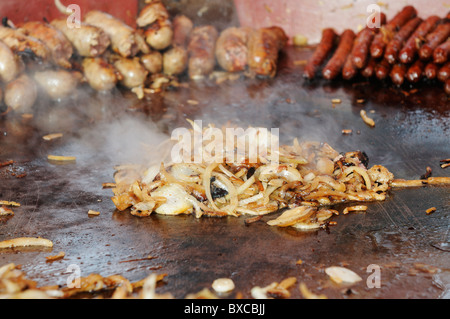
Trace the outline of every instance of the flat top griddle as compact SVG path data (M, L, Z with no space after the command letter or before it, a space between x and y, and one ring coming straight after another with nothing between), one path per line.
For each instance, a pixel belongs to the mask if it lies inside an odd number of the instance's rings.
M224 276L234 280L236 287L230 298L239 293L249 299L252 286L265 286L292 276L303 282L315 293L322 293L331 298L440 298L449 296L449 233L450 187L428 187L392 190L384 202L369 203L367 212L336 216L331 219L338 224L318 231L304 232L267 226L265 222L274 216L266 216L249 226L244 223L246 217L208 218L197 219L192 215L136 217L126 212L117 212L111 200L112 190L102 188L102 183L113 181L114 165L138 158L146 141L152 152L158 152L155 142L178 126L188 127L187 118L217 125L258 126L279 129L282 143L291 143L293 138L326 142L339 151L364 150L370 158L369 166L379 164L387 167L397 178L418 179L429 165L435 176L450 176L450 171L440 168L439 161L450 156L450 104L440 85L422 82L416 87L395 88L391 84L361 79L350 82L305 82L301 74L301 62L309 57L313 50L288 47L282 54L277 77L271 80L243 79L218 85L210 81L193 83L139 100L132 94L118 90L104 95L84 90L75 93L73 98L56 103L41 97L32 120L9 115L0 117L0 162L14 159L14 164L0 168L0 199L20 202L21 207L13 208L16 215L0 219L0 240L26 236L40 236L54 241L53 250L20 249L0 251L0 265L11 263L20 264L28 277L41 285L65 285L70 274L68 267L73 264L80 266L82 276L97 273L104 276L119 274L132 281L143 279L153 272L168 274L156 292L171 292L177 299L210 287L213 280ZM334 285L323 270L333 265L347 267L360 275L364 280L350 287ZM367 268L373 264L381 268L381 288L370 288L367 282L371 273ZM75 163L57 164L47 161L47 154L78 156ZM364 108L377 124L374 128L367 126L358 114ZM43 141L42 135L63 131L63 138L53 141ZM64 259L47 264L45 257L65 251ZM291 291L293 299L301 297L297 284ZM99 216L89 217L87 213L90 209L102 212ZM433 206L437 208L435 213L428 215L424 211ZM352 129L352 135L342 135L342 129ZM333 105L331 99L340 99L341 103ZM143 127L151 127L151 135ZM157 258L143 260L150 255Z

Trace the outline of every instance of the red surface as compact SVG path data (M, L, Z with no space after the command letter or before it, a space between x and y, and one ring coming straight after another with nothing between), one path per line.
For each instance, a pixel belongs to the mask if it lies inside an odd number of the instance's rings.
M7 17L17 25L27 21L40 20L44 18L50 21L56 18L62 18L65 16L58 11L54 4L54 0L35 0L31 1L27 0L0 0L0 18ZM64 5L75 4L79 5L81 10L81 20L83 20L83 14L91 10L95 9L107 12L118 18L119 18L129 25L134 26L136 17L138 10L138 0L94 0L60 0Z

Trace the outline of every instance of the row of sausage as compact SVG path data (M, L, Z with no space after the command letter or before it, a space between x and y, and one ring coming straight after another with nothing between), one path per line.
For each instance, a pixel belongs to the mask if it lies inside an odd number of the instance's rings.
M118 85L132 90L142 96L142 88L167 82L179 76L187 74L190 79L197 80L205 77L218 68L226 72L243 73L248 76L263 76L272 77L276 74L279 50L287 43L287 36L281 28L273 27L258 29L231 27L220 32L212 25L195 26L189 18L183 15L178 15L172 18L163 3L158 0L152 0L144 6L136 18L136 29L109 14L95 10L89 12L84 15L82 22L75 26L69 23L68 19L57 19L50 21L32 21L17 25L12 21L5 19L0 27L0 80L4 87L0 93L8 109L20 112L30 112L41 88L53 99L60 99L69 96L81 82L86 82L96 91L108 91ZM59 0L55 0L55 5L64 13L68 12Z
M434 15L426 18L420 18L416 9L412 6L406 6L389 21L386 21L386 17L382 14L380 19L381 27L367 27L356 33L348 28L340 36L331 28L323 29L321 41L305 67L304 76L311 80L319 75L328 80L333 80L339 78L350 80L360 75L366 78L375 78L381 80L389 79L395 84L399 86L406 82L415 83L422 79L437 80L443 83L447 93L450 94L450 12L443 18Z

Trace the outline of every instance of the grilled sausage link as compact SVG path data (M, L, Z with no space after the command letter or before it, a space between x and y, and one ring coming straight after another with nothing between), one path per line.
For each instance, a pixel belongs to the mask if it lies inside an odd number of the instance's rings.
M407 64L413 62L417 55L418 50L419 50L421 45L421 41L426 37L429 32L433 31L440 19L439 17L434 15L429 17L420 24L414 32L408 39L403 46L398 55L400 62Z
M38 21L31 21L22 25L20 29L25 31L26 34L33 37L38 39L44 43L50 50L53 62L57 65L61 67L69 69L72 65L71 64L70 59L73 53L73 48L70 42L62 32L51 25L47 23Z
M18 29L13 29L8 27L0 26L0 40L1 40L12 49L13 52L20 55L21 54L25 55L31 53L41 62L45 64L50 62L51 57L51 53L49 48L42 42L34 37L28 36L25 33Z
M434 62L430 62L425 66L424 73L427 78L427 79L432 80L436 78L439 70L439 66L435 63Z
M383 59L376 65L375 70L375 75L379 80L383 80L387 78L390 74L392 67L392 65L385 59Z
M140 87L144 86L148 74L148 70L142 65L138 57L128 58L118 57L116 61L115 60L113 64L116 69L122 76L120 83L127 88L131 89L136 87Z
M125 23L109 14L96 10L92 10L85 14L85 22L102 29L110 38L112 50L124 57L131 57L136 55L140 50L140 44L135 35L136 31Z
M79 28L68 28L66 20L62 19L60 20L52 20L50 24L62 32L71 43L77 54L83 57L96 57L102 55L110 45L110 40L107 34L102 29L85 23L81 23Z
M419 55L422 60L428 60L433 57L433 53L436 47L438 47L442 42L446 41L450 34L450 22L444 22L436 26L435 30L427 35L426 38L425 44L421 47L419 51Z
M194 28L191 34L188 49L188 54L189 58L188 65L188 73L190 78L194 79L205 76L212 72L216 64L215 55L215 46L218 35L218 32L214 26L206 25Z
M114 66L108 63L105 59L98 57L94 58L84 58L82 62L82 67L84 76L89 84L94 90L99 91L108 91L114 88L121 77L120 73L116 70Z
M415 83L417 82L423 77L425 68L425 63L419 59L417 59L409 68L407 72L406 77L410 83Z
M276 74L278 61L279 51L286 45L288 38L283 29L275 26L271 27L263 28L251 31L248 41L248 67L251 75L253 76L274 77Z
M176 46L186 47L188 44L189 38L194 26L193 22L187 17L183 15L178 15L176 16L175 16L172 22L173 30L173 45Z
M169 19L169 14L166 8L162 2L157 0L154 0L149 3L140 11L136 20L137 26L142 28L147 26L153 23L158 20L165 20Z
M441 44L434 50L433 57L434 62L440 64L447 62L448 58L448 57L450 54L450 37L449 39Z
M373 40L375 36L379 30L378 28L374 28L366 27L359 32L356 36L352 50L351 54L354 66L358 69L363 69L366 65L369 59L370 55L370 47ZM386 23L386 16L384 13L380 13L380 27Z
M340 73L352 49L355 37L355 33L352 30L348 29L342 32L340 39L339 44L336 50L324 68L323 67L322 73L323 77L328 80L331 80L337 77Z
M215 55L218 63L223 69L229 72L238 72L246 69L248 58L248 53L247 44L250 30L246 28L231 27L222 31L216 43Z
M32 111L32 108L37 98L38 91L36 83L26 74L22 74L16 79L8 83L5 89L4 100L5 105L10 108L16 112L21 113L27 113Z
M338 38L338 36L335 31L331 28L327 28L322 31L322 36L320 42L314 51L312 57L308 61L304 69L304 74L303 72L304 77L310 79L314 78L320 66L324 63L326 58L330 55L333 48Z
M405 77L407 70L407 68L405 64L399 63L397 63L393 65L391 70L390 73L390 77L393 83L397 85L397 86L401 86L404 82Z
M179 46L175 46L163 53L163 73L167 75L179 75L183 73L186 69L188 64L188 59L189 59L187 50L183 47Z
M450 77L450 62L448 62L446 63L440 67L438 72L437 75L438 80L442 82L446 82Z
M153 51L151 52L140 56L141 62L145 68L149 71L150 74L154 74L161 73L163 68L163 58L162 54L158 51Z
M156 50L163 50L167 48L171 45L173 38L173 34L172 23L167 19L165 20L158 20L151 24L149 28L144 32L144 34L146 41L150 47Z
M0 81L7 83L11 81L16 78L19 73L20 73L23 66L21 68L21 62L19 58L4 42L0 40Z
M417 16L417 12L415 8L411 6L406 6L389 21L386 25L382 26L379 33L374 38L370 48L371 56L378 58L382 57L387 44L388 44L396 32L406 23L411 19Z
M393 64L398 61L398 55L404 44L408 39L411 35L417 28L422 21L422 18L416 17L409 21L394 35L392 40L387 44L385 51L384 57L389 63Z
M79 83L80 77L74 72L63 69L58 70L46 70L37 72L32 76L38 85L51 99L58 100L70 96L74 91Z

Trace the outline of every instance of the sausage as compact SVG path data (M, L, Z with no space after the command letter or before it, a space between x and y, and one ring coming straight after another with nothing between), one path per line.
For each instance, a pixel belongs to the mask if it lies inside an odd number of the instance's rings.
M355 34L352 30L348 29L342 32L342 34L337 48L333 55L322 70L322 74L325 79L330 80L336 78L342 70L347 58L351 51L353 46L353 42L355 38Z
M200 78L212 72L215 66L216 61L215 58L215 45L218 35L216 28L210 25L196 27L193 29L188 46L188 54L189 58L188 63L188 74L191 79Z
M146 41L150 47L156 50L163 50L167 48L171 45L173 37L173 32L172 25L170 20L158 20L151 25L144 33Z
M122 77L113 65L109 64L106 60L100 57L90 58L92 57L88 57L83 59L82 64L83 73L88 83L94 90L99 91L108 91L115 87L117 83Z
M13 52L20 55L26 55L30 53L30 52L34 55L32 59L37 58L37 62L45 64L49 62L51 57L50 49L42 42L34 37L28 36L25 33L18 29L13 29L8 27L0 26L0 40L1 40L12 49Z
M175 16L172 22L173 30L173 39L172 43L174 46L178 46L185 47L188 45L188 40L194 26L193 22L187 17L183 15L178 15L176 16Z
M425 67L424 71L424 75L429 79L432 80L436 78L438 73L439 67L438 65L432 62L429 62Z
M383 59L376 65L375 70L375 75L379 80L383 80L387 78L390 74L392 66L386 59Z
M5 105L10 108L16 112L21 113L27 113L32 111L32 108L37 98L38 92L36 83L26 74L19 75L19 77L8 83L5 89L4 100Z
M426 36L429 32L433 31L440 19L438 16L434 15L429 17L421 23L413 33L408 39L403 46L398 55L400 62L407 64L408 63L412 63L416 57L422 41L424 40Z
M140 87L144 86L145 80L147 79L148 71L141 63L139 57L127 58L121 57L117 57L113 64L116 69L122 76L120 80L120 84L121 84L127 88L131 89L136 87Z
M417 82L423 77L425 68L425 63L419 59L417 59L409 68L407 72L406 77L410 83L415 83Z
M374 38L370 48L370 52L373 57L378 58L382 57L386 46L390 41L395 33L406 23L411 19L417 16L417 10L412 6L405 6L402 10L393 17L386 25L382 26L380 31Z
M141 62L145 68L149 71L150 74L154 74L161 73L163 68L163 61L162 54L158 51L153 51L151 52L140 56Z
M85 22L102 29L109 37L111 42L111 47L113 51L119 54L123 57L131 57L136 55L141 50L141 46L137 39L136 40L135 30L120 20L109 14L96 10L92 10L85 14Z
M286 34L282 28L273 25L272 27L262 28L255 30L251 30L248 41L248 68L250 72L250 76L274 77L276 74L278 61L279 51L287 44L288 38Z
M384 57L389 63L394 64L398 59L398 54L402 48L405 42L417 28L422 21L422 18L416 17L407 22L394 36L391 41L387 45L385 51Z
M79 82L80 77L74 72L63 69L58 70L49 70L39 71L34 73L33 78L36 82L40 88L42 88L47 95L52 99L57 100L67 97L74 92Z
M390 77L393 83L397 85L397 86L401 86L404 82L405 77L407 70L407 68L405 64L399 63L393 64L390 72Z
M369 57L369 59L366 65L362 70L361 68L361 75L366 78L368 78L372 77L375 73L375 69L377 64L377 60L372 57Z
M355 77L358 72L358 70L356 66L354 65L353 58L352 54L349 54L344 65L342 69L342 75L343 79L348 80L350 80Z
M447 62L447 63L440 67L438 72L437 75L438 80L442 82L446 82L450 77L450 62Z
M437 26L434 31L433 31L426 36L426 40L424 45L420 48L419 53L419 57L423 60L427 60L433 57L434 49L447 39L450 35L450 22L445 22L438 25Z
M221 32L216 43L215 54L218 63L225 71L232 72L239 72L246 69L248 58L248 54L247 43L250 30L246 28L230 27Z
M376 28L372 28L366 27L357 34L355 40L352 50L351 55L352 55L353 63L358 69L362 69L366 64L369 58L370 54L370 47L375 35L379 30ZM386 24L386 16L384 13L380 13L380 26Z
M25 31L26 34L33 37L38 39L44 43L50 50L53 62L57 65L64 68L71 68L71 62L69 61L72 56L73 52L73 48L70 42L62 32L51 25L47 23L38 21L31 21L22 25L20 29Z
M153 23L158 20L165 20L169 19L169 14L164 4L160 1L154 0L149 3L140 11L136 21L137 26L142 28L147 26Z
M438 46L434 51L433 55L433 59L435 63L440 64L447 62L448 58L448 57L450 54L450 37L449 39Z
M66 20L62 19L52 20L50 24L54 27L62 32L71 43L77 54L83 57L96 57L102 55L110 45L110 40L107 34L102 29L85 23L81 23L79 28L68 28Z
M447 79L445 82L445 86L444 86L446 94L449 95L450 95L450 79Z
M373 40L375 33L371 28L365 28L358 33L355 39L351 54L353 63L358 69L362 69L366 65L369 55L370 44Z
M179 46L175 46L163 53L163 73L167 75L179 75L185 72L188 64L188 51L183 47Z
M303 72L304 77L310 79L314 78L316 74L318 69L325 61L325 60L330 54L338 38L338 36L335 31L331 28L327 28L322 31L322 36L320 42L316 48L312 56L308 61L304 69L304 74Z
M0 39L0 81L7 83L15 79L20 72L23 67L20 60L18 56L14 54L12 50L2 41Z

